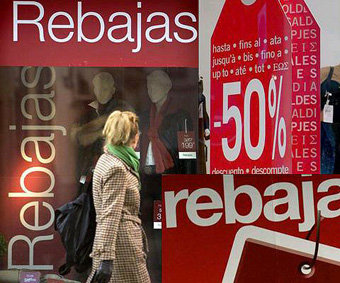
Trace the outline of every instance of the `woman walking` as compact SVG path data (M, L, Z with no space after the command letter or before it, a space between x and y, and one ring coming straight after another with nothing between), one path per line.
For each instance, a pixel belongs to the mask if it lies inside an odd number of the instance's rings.
M141 282L146 283L150 281L146 265L146 237L141 225L141 221L138 216L140 207L140 200L139 161L134 150L138 143L139 135L138 117L132 112L114 111L107 119L103 132L106 140L104 150L95 167L93 179L93 195L97 222L96 233L91 256L93 260L92 271L87 281L88 283L93 282L103 283L112 282L136 283Z

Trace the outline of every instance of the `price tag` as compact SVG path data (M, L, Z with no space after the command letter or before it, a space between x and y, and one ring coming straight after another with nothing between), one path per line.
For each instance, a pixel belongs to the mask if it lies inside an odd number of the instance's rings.
M291 44L291 27L278 0L232 0L226 1L215 29L211 41L211 174L234 174L263 173L274 174L291 172L292 166L290 134L292 81Z
M282 7L291 24L292 30L292 51L293 73L292 120L292 140L293 174L316 174L320 173L320 154L315 154L320 152L320 73L320 29L310 10L304 0L281 0Z
M333 105L328 105L330 104L326 103L323 110L323 122L328 123L333 123L334 111Z
M184 131L180 131L182 132L178 132L178 143L179 159L196 159L196 148L195 133L192 131L186 132Z
M158 200L154 201L154 218L153 216L154 222L154 229L161 229L162 227L162 202L161 200Z

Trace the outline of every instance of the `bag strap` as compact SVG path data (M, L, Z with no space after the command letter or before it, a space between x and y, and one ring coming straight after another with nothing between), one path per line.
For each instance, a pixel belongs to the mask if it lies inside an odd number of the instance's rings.
M72 265L71 265L67 263L66 263L62 265L61 265L58 270L58 273L63 276L69 273L70 273Z
M93 175L94 168L92 166L88 171L86 177L85 182L82 186L82 192L86 192L88 193L90 192L92 183Z

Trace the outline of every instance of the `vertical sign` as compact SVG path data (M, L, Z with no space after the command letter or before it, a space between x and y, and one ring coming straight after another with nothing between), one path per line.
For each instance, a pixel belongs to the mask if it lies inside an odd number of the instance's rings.
M291 94L292 90L291 71L291 32L290 25L278 0L231 0L226 2L212 37L211 46L211 173L236 174L263 174L288 173L292 171L291 158L290 126L291 118Z
M292 112L292 143L293 173L320 173L320 70L320 29L304 0L281 0L282 6L291 24L292 30L293 93L292 100L293 111Z

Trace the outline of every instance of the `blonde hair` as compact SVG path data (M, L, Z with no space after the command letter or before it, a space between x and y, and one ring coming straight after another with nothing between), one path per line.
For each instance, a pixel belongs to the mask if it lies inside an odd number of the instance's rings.
M103 130L103 134L105 138L105 143L119 146L124 145L124 146L129 145L138 133L139 131L139 124L138 126L139 119L135 113L128 111L115 111L111 113L106 122Z

